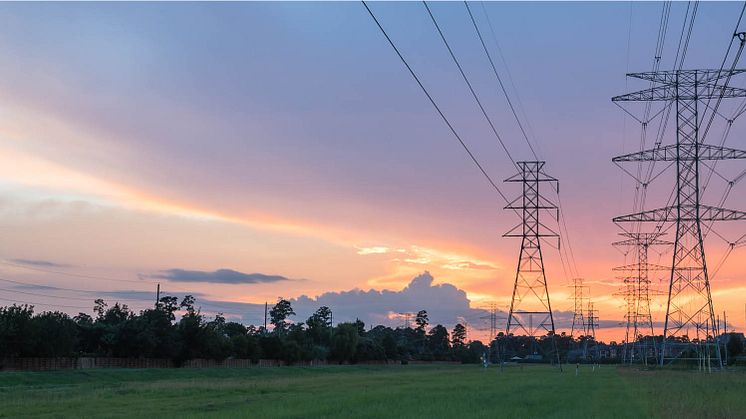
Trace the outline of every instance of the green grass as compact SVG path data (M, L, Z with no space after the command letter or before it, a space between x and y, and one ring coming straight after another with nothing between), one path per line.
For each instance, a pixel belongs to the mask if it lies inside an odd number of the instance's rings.
M494 367L485 370L478 366L352 366L301 368L208 369L90 370L48 372L0 372L0 417L248 417L252 418L279 417L409 418L538 417L576 418L587 417L739 417L746 409L746 397L743 392L746 375L743 371L707 374L685 371L644 372L606 365L594 372L585 364L576 378L573 365L562 374L549 366L511 367L502 372Z

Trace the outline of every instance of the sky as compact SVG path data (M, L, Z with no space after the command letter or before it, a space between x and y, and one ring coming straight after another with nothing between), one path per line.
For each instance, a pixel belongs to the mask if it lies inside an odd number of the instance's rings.
M489 304L508 310L520 241L501 236L519 222L469 159L402 64L360 2L304 3L2 3L0 14L0 303L31 302L40 310L91 311L93 298L121 301L138 310L152 305L158 282L163 294L195 295L204 312L255 324L263 322L264 303L290 298L301 322L319 305L330 305L338 322L360 318L370 324L402 325L401 313L427 309L434 323L468 322L475 337L485 332ZM631 212L635 183L610 161L613 156L636 151L642 127L611 102L610 97L645 88L645 82L624 78L627 72L652 70L661 9L658 2L498 3L470 4L500 73L548 173L560 180L560 195L568 233L561 237L571 268L562 261L557 250L544 246L548 284L560 331L569 330L572 306L569 284L575 275L584 278L599 314L602 338L619 340L624 311L612 266L631 262L610 244L619 238L612 217ZM491 176L500 182L515 171L476 105L421 2L369 4L379 20L446 115ZM533 159L485 56L463 3L432 3L432 11L501 136L517 160ZM742 3L704 2L699 6L684 67L720 67ZM746 249L735 249L711 280L715 307L736 329L745 329ZM746 222L716 226L706 243L710 266L717 266L731 242L746 232ZM672 67L688 4L674 2L660 66ZM704 200L716 201L727 182L742 170L737 163L720 167ZM674 181L669 169L650 188L651 204L662 205ZM746 148L743 121L736 120L728 138L729 147ZM746 208L742 184L736 184L726 206ZM654 297L653 320L663 321L665 299ZM515 184L498 184L511 197L521 193ZM724 133L724 123L717 119L711 141ZM672 253L664 251L650 259L668 261ZM653 286L662 290L666 284L656 278ZM723 114L736 108L724 103Z

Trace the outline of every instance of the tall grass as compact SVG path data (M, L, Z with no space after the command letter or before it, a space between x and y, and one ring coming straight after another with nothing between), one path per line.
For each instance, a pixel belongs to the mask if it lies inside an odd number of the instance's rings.
M507 417L526 418L545 417L568 418L601 417L736 417L746 409L746 398L742 394L746 373L703 374L667 371L645 372L608 366L593 371L591 366L582 365L576 377L574 366L563 373L552 367L540 366L483 369L477 366L337 366L304 368L124 370L88 370L35 373L0 373L0 417L236 417L269 418L281 417L408 418L471 417L482 418Z

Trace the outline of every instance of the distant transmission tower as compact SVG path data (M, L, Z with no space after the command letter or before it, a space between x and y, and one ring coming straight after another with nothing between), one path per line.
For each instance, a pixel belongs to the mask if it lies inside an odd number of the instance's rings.
M486 316L481 316L480 319L489 320L489 342L493 341L497 335L497 322L501 317L498 314L499 310L496 302L490 302L487 308L484 309L490 313Z
M728 82L733 75L746 71L741 69L722 70L678 70L628 74L628 76L648 81L653 85L648 89L612 98L613 102L644 101L673 101L676 111L676 144L657 147L613 158L613 162L635 162L650 161L675 162L677 179L674 205L613 218L615 223L638 222L676 222L676 233L670 279L666 317L660 355L660 365L678 359L707 360L707 367L715 366L722 367L721 351L716 339L716 326L700 222L705 221L746 220L746 212L704 205L700 204L700 162L710 160L741 159L746 158L746 152L734 149L706 144L700 140L700 117L706 112L710 99L717 99L746 97L746 90L727 86ZM690 325L698 332L694 339L683 339L683 343L690 343L689 348L680 351L666 350L667 339L685 337ZM717 81L724 78L726 82L719 85Z
M583 278L573 278L573 285L571 285L573 292L573 298L574 306L573 317L570 336L574 337L576 331L580 331L580 336L585 336L587 329L584 312L584 304L589 299L586 291L587 287L583 285Z
M636 256L636 262L632 264L618 267L614 269L625 273L619 279L623 280L621 294L626 304L626 323L625 344L623 348L623 362L632 362L637 359L646 363L649 355L656 356L654 328L650 305L650 297L657 292L650 289L650 279L649 274L651 270L670 271L670 267L648 264L649 248L653 246L668 246L674 244L658 238L666 233L626 233L619 233L626 239L612 243L613 246L631 248ZM643 339L643 334L647 335L647 339Z
M594 309L594 303L589 300L586 316L586 338L584 344L583 354L584 358L588 358L588 343L593 342L597 348L596 340L596 329L598 326L598 311ZM596 350L596 352L592 359L598 359L598 354Z
M506 334L509 338L511 332L517 329L522 333L533 338L536 346L536 338L550 334L555 355L560 366L559 357L555 335L555 326L550 301L541 248L541 240L547 237L556 238L560 237L540 222L540 212L545 211L555 212L555 218L559 217L558 207L540 194L540 184L546 182L554 182L558 191L558 180L543 172L544 161L523 161L517 163L520 172L504 181L509 182L520 182L522 186L522 194L506 206L506 209L520 211L523 221L503 236L521 238L521 247L510 308L507 321Z
M399 318L403 320L403 328L407 329L410 328L411 324L411 320L415 315L415 313L409 312L401 312L396 314L400 317Z

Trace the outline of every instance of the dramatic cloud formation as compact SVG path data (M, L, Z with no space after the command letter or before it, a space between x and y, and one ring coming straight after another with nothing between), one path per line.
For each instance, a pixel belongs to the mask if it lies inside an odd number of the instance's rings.
M254 273L248 274L228 269L219 269L213 272L176 269L170 269L153 276L154 278L163 279L176 282L200 282L230 284L241 284L270 283L289 280L290 279L279 275L267 275L259 273Z
M320 306L328 306L333 309L335 321L351 321L358 318L369 325L381 324L395 326L402 324L400 313L415 313L420 310L427 310L432 324L441 323L445 325L452 325L465 318L476 320L487 311L471 308L465 291L446 283L434 285L434 278L430 273L426 272L415 278L400 291L382 290L354 290L338 292L326 292L314 298L305 295L291 300L297 314L297 320L303 320Z

